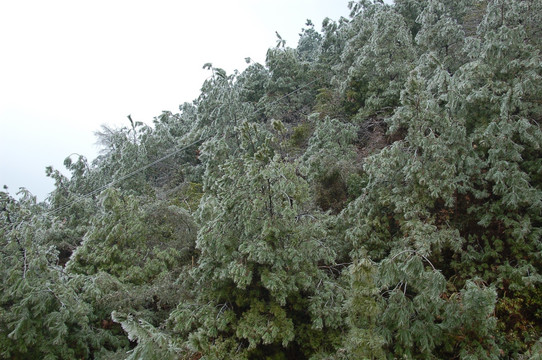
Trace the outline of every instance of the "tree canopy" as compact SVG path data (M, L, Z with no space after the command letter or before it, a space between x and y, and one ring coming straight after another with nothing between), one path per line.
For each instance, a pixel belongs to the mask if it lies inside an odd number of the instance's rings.
M41 204L25 188L13 196L5 189L0 194L0 359L459 359L542 359L542 35L542 0L396 0L392 6L381 1L350 1L351 17L324 21L320 30L308 19L295 47L289 47L277 33L277 44L268 50L264 65L247 58L247 69L229 74L213 64L203 65L210 73L195 101L182 103L178 113L163 112L149 125L131 120L122 128L103 127L95 133L103 151L90 163L83 155L72 154L63 162L70 175L48 166L45 173L55 181L55 191Z

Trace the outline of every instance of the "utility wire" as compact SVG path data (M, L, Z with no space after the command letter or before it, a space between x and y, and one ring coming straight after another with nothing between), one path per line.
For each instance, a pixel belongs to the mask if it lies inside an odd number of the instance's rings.
M207 137L195 141L188 145L178 149L174 147L170 148L171 152L164 156L146 165L116 179L103 186L97 188L90 192L80 196L79 198L68 203L56 209L46 211L41 215L53 215L74 205L75 204L95 195L110 187L135 175L155 165L180 152L185 150L198 143L208 140L211 137ZM271 106L277 103L283 99L315 83L319 79L317 78L308 83L282 96L271 103ZM263 110L263 107L254 111L249 115L254 115ZM23 220L19 225L25 222Z
M193 142L187 146L174 150L166 155L146 165L116 179L90 192L83 195L79 198L67 204L56 209L44 212L44 215L51 215L70 207L76 203L82 201L86 198L91 197L99 193L115 184L125 180L171 157L184 150L185 150L198 143L207 140L207 138L203 138Z

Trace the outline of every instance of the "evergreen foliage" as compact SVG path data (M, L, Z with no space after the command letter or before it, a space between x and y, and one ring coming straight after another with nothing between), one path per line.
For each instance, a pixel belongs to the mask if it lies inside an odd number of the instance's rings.
M209 63L203 66L211 72L196 100L180 105L178 113L162 112L150 127L129 117L129 125L116 129L104 126L97 134L102 154L90 164L83 155L73 154L64 160L69 176L49 166L45 173L55 181L55 191L40 205L26 189L16 197L0 191L0 359L541 359L542 353L542 92L541 0L396 0L393 6L377 0L350 2L351 17L324 21L320 32L309 19L302 30L296 48L288 47L278 33L277 45L268 50L265 65L247 60L247 69L229 74Z

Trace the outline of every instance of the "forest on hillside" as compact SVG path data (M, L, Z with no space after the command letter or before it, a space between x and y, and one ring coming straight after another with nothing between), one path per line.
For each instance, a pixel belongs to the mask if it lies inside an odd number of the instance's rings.
M69 177L51 167L45 170L56 186L46 201L38 203L29 191L0 193L0 359L313 359L542 359L542 0L396 0L392 6L377 0L350 2L350 18L325 19L320 28L308 20L294 49L277 34L277 44L267 51L265 65L247 59L247 69L229 74L214 64L204 64L210 75L196 100L181 104L178 113L163 112L149 125L129 119L123 128L102 127L97 133L102 152L94 162L76 154L64 159Z

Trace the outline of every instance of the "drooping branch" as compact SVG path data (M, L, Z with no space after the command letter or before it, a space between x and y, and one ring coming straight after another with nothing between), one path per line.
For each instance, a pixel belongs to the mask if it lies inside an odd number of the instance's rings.
M23 261L23 267L22 271L23 275L23 280L24 278L25 280L28 267L27 262L27 253L26 249L22 246L20 239L17 237L15 237L17 244L22 255ZM10 213L6 206L5 206L0 210L6 214L6 220L9 225L13 225L12 219L11 218Z

